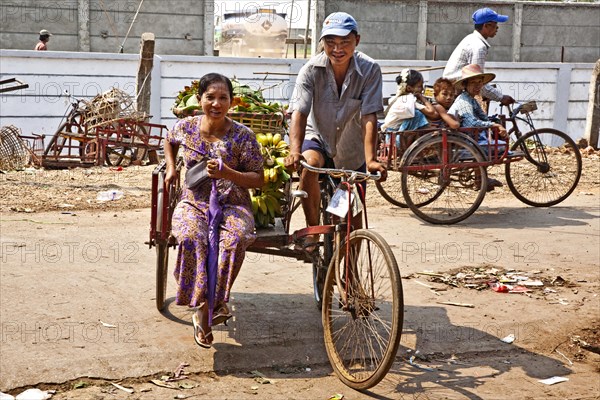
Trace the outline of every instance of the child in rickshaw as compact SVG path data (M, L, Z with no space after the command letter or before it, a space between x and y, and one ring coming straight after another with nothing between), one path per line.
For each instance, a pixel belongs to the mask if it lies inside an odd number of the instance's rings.
M484 73L479 65L475 64L471 64L462 68L461 78L455 82L455 88L462 91L456 99L448 111L449 114L457 116L460 120L461 127L477 128L481 128L477 140L479 145L485 149L489 146L498 146L498 150L499 154L504 151L507 142L503 140L496 140L490 130L491 128L497 129L500 138L505 139L508 137L506 129L501 124L491 121L478 102L474 97L479 95L484 85L490 82L495 78L495 74L491 73ZM488 191L492 190L496 187L504 185L499 181L494 179L488 178Z
M409 69L405 69L395 78L398 85L396 95L391 98L385 112L386 117L381 128L382 132L401 132L412 131L429 127L429 123L428 118L435 119L440 118L433 106L426 98L423 94L424 80L422 74L415 70ZM401 134L396 136L396 146L402 149L406 149L411 144L417 134L412 132L407 134ZM389 133L387 136L389 141Z
M456 97L456 91L453 83L448 79L444 78L440 78L435 81L433 86L435 103L433 105L439 116L439 119L435 120L430 120L430 125L441 127L446 126L452 129L457 129L461 126L459 120L453 115L448 114L448 111L452 105Z

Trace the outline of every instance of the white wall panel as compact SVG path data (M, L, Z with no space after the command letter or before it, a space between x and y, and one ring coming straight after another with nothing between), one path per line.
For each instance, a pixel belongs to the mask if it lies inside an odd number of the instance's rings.
M90 98L115 86L134 95L139 56L128 54L52 52L42 54L38 52L21 50L0 50L0 79L16 77L25 81L30 85L28 89L0 94L0 125L14 124L25 133L36 133L53 134L67 108L60 94L67 88L77 97ZM505 92L520 100L538 100L538 109L534 114L536 124L543 127L565 126L576 140L583 134L590 76L594 64L516 63L487 63L486 69L499 75L497 81ZM297 72L305 62L304 60L286 60L181 56L155 56L155 70L152 76L152 104L153 122L161 122L170 126L175 120L170 110L178 91L207 72L219 72L239 80L255 88L276 86L264 92L267 100L287 103L292 91ZM384 84L383 93L386 98L396 91L395 75L405 67L418 69L443 66L445 62L396 60L379 61L382 68ZM571 71L564 75L571 79L565 92L557 93L559 71ZM431 84L442 74L441 70L423 71L426 82ZM567 104L568 112L557 114L557 104ZM268 78L256 72L270 72ZM497 112L497 106L492 106L491 113Z

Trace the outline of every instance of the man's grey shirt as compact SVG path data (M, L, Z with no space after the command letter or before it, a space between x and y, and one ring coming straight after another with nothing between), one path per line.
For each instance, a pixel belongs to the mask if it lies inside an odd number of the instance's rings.
M361 52L355 51L343 84L341 94L338 91L332 67L325 53L320 53L307 62L300 70L289 106L289 112L298 111L308 116L305 139L315 139L321 142L328 155L333 158L337 168L356 169L365 163L364 144L360 116L383 111L382 86L382 77L379 65L372 59Z

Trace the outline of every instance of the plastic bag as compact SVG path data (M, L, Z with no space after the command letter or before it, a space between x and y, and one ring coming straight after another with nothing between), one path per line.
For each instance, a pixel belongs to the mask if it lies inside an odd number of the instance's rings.
M121 199L124 195L125 194L121 191L117 190L110 190L106 191L98 192L97 197L97 201L113 201Z

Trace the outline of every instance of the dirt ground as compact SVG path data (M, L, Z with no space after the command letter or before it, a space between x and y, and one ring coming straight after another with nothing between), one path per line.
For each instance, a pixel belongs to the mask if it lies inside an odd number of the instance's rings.
M530 208L517 201L505 186L488 193L478 212L455 226L434 226L421 222L407 210L390 206L372 190L368 201L371 228L382 234L392 247L402 275L405 304L403 334L396 362L383 382L364 394L345 387L332 372L325 352L319 314L313 302L310 266L296 260L250 253L236 283L232 302L235 318L228 326L217 327L214 348L205 351L193 343L189 309L173 305L174 285L169 281L167 310L161 315L154 307L154 249L148 249L151 166L118 169L28 170L0 174L0 309L0 391L16 395L30 388L56 391L52 399L137 399L196 398L231 399L328 399L332 398L359 399L600 399L600 269L600 164L598 154L584 156L584 172L577 190L562 204L549 208ZM510 272L542 283L525 293L497 293L484 282ZM98 191L121 190L124 198L106 202L96 201ZM569 379L549 386L539 381L556 376ZM510 344L500 340L511 335L516 339ZM173 380L178 370L185 379ZM112 383L134 391L130 394ZM450 302L473 307L443 304Z
M147 166L78 168L58 170L28 168L22 171L0 172L0 212L35 213L45 211L58 211L67 212L81 210L105 211L135 209L150 207L151 174L156 165ZM582 154L583 172L577 188L578 192L586 192L599 186L599 177L600 151ZM98 192L117 190L124 192L124 197L116 201L97 201ZM367 203L371 206L384 206L388 203L373 189ZM489 176L504 181L504 169L499 165L488 170ZM513 196L507 186L495 189L491 197Z

